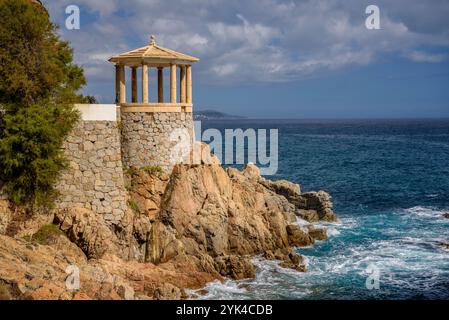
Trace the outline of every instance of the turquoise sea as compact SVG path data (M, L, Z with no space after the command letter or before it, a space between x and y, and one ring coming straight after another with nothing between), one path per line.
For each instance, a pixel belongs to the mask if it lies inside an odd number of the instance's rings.
M303 274L279 267L276 262L268 262L256 257L257 277L251 280L218 282L211 283L205 288L210 292L201 299L449 299L449 250L444 248L440 243L449 243L449 220L442 215L449 210L449 119L428 120L240 120L202 121L203 129L272 128L279 130L279 171L272 179L287 179L299 183L303 191L314 190L326 190L333 196L334 208L340 220L337 224L324 224L328 228L329 240L316 243L313 247L296 249L307 258L309 271ZM371 283L377 273L379 288L367 289L366 282Z

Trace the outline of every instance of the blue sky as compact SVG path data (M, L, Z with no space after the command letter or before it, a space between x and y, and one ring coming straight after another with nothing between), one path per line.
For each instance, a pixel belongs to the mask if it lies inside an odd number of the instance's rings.
M194 86L194 104L196 109L213 109L233 114L259 118L368 118L403 117L449 117L449 1L441 0L420 1L396 0L365 1L361 0L323 0L295 1L273 0L126 0L50 0L44 2L55 22L60 25L61 37L70 41L75 50L75 61L84 67L89 82L83 92L96 96L101 102L112 103L114 99L114 67L106 60L112 55L147 45L150 34L156 34L158 44L202 58L193 68ZM65 7L74 4L81 8L81 30L67 30L65 26ZM368 30L365 26L365 9L370 3L379 6L381 14L381 30Z

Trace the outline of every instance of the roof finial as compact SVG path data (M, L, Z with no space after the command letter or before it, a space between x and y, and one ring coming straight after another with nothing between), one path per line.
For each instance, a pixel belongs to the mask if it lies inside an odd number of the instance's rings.
M155 35L151 35L150 38L150 45L156 45L156 36Z

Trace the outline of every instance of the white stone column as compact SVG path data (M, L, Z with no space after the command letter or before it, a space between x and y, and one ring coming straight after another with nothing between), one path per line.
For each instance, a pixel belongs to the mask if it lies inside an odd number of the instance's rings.
M190 65L186 67L187 78L186 83L186 100L187 104L192 104L192 72L191 67Z
M146 104L149 103L149 89L148 85L149 83L149 79L148 66L145 64L143 64L142 67L142 79L141 83L142 87L142 103Z
M120 104L122 104L126 103L126 90L125 71L125 67L124 65L120 65L119 67L120 81L120 89L119 100Z
M175 64L171 64L170 69L170 102L174 104L177 103L177 79L176 75L177 71L177 68Z
M163 69L162 67L158 67L158 103L163 103L164 101L163 83Z
M132 75L131 77L132 81L132 103L136 103L138 102L137 93L137 67L132 67Z
M186 103L186 67L184 66L180 66L180 102L182 103Z

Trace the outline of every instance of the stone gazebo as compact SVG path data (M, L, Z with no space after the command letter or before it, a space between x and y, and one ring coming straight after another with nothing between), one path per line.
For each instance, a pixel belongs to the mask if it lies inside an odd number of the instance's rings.
M124 165L128 167L160 166L166 170L170 170L174 165L171 153L176 144L172 134L181 131L188 132L190 141L194 141L192 110L192 72L191 65L200 59L158 46L155 41L155 37L151 36L150 45L112 57L108 60L116 65L116 102L120 110L122 154ZM149 72L149 68L157 68L157 98L149 96ZM164 101L164 68L170 68L170 98L169 102ZM125 67L131 68L131 103L126 100L126 92ZM139 101L138 88L138 71L140 67L141 101ZM179 87L177 72L179 68Z
M192 112L192 74L191 65L200 59L158 46L155 41L155 36L151 36L151 41L149 45L144 47L120 54L112 57L109 61L116 64L116 101L120 106L122 111L138 110L134 108L143 108L147 111L188 112ZM158 95L155 101L149 95L149 68L157 68L157 77ZM170 102L164 102L164 89L163 68L170 68ZM125 67L131 68L131 102L126 102L126 90ZM137 71L141 67L141 102L138 101L138 96ZM179 84L179 99L177 93L177 69L180 69Z

